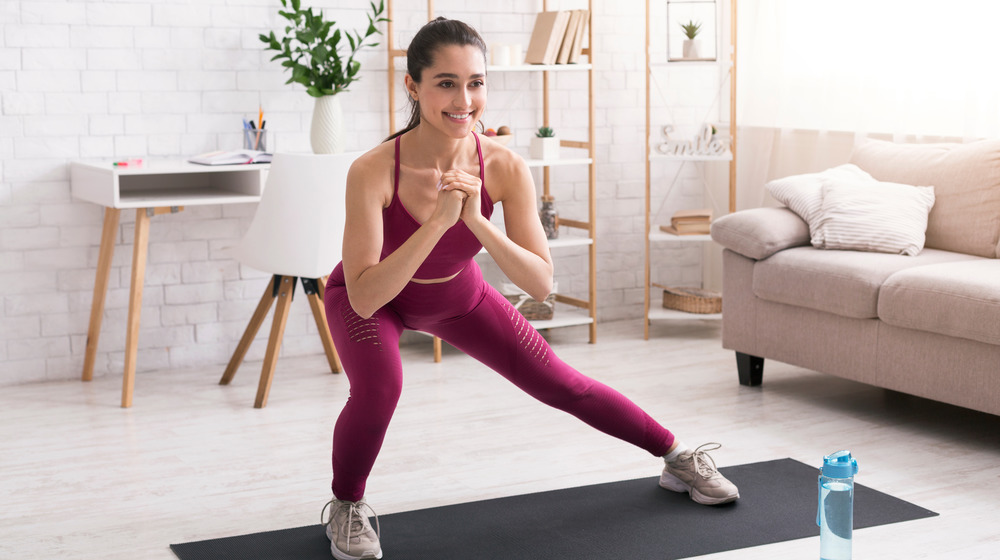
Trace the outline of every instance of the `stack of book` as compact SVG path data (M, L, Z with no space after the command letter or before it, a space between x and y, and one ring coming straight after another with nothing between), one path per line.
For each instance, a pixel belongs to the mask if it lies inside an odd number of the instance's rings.
M709 234L712 217L712 209L696 209L694 210L681 210L676 212L671 219L671 225L660 225L662 231L676 235L690 235Z
M576 63L581 55L583 40L589 20L589 10L578 9L540 12L537 16L525 57L525 64L561 64Z

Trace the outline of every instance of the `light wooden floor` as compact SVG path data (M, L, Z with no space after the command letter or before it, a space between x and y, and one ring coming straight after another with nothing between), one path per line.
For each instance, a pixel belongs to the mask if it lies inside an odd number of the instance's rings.
M246 363L230 387L215 385L223 367L138 375L133 409L119 409L120 378L0 387L0 559L172 559L168 544L318 523L329 489L329 442L333 422L348 393L346 378L323 372L326 364L318 342L315 357L280 360L268 407L252 409L260 363ZM858 531L855 535L855 558L995 558L1000 552L997 506L1000 501L1000 418L893 393L772 362L766 363L763 389L738 386L732 353L720 349L718 321L653 324L651 341L643 341L640 321L599 325L599 344L588 345L584 329L566 329L549 334L557 353L579 369L627 394L691 445L716 440L725 446L714 455L720 466L787 457L818 465L824 454L850 447L861 463L859 482L940 512L940 517ZM429 343L403 348L407 376L403 397L369 484L368 500L381 513L659 474L662 462L527 398L491 372L447 346L444 363L433 364ZM713 559L818 558L818 537L714 555Z

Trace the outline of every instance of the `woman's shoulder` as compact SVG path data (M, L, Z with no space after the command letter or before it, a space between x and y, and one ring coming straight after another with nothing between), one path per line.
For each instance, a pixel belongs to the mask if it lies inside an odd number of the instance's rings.
M380 144L360 155L351 166L348 177L348 185L354 184L356 188L360 188L368 190L388 192L391 197L393 183L394 157L393 142L389 141Z
M487 181L491 177L507 178L521 176L527 169L527 165L521 156L504 145L492 140L488 136L479 135L486 172Z

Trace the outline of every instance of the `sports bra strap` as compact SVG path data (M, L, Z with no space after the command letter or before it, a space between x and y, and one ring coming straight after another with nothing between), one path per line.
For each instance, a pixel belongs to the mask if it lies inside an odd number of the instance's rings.
M399 177L400 167L400 136L395 137L395 154L394 161L395 159L394 178L394 197L398 192Z

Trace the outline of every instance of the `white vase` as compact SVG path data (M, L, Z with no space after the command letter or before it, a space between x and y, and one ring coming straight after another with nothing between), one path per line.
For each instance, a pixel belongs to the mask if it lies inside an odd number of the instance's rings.
M315 154L332 154L344 152L344 139L342 109L338 95L328 95L316 98L312 118L310 134L311 146Z
M682 54L683 58L688 59L694 59L698 58L698 45L696 39L685 39L683 42L683 47Z
M529 148L529 153L532 159L547 160L558 159L560 142L558 138L550 137L541 137L533 136Z

